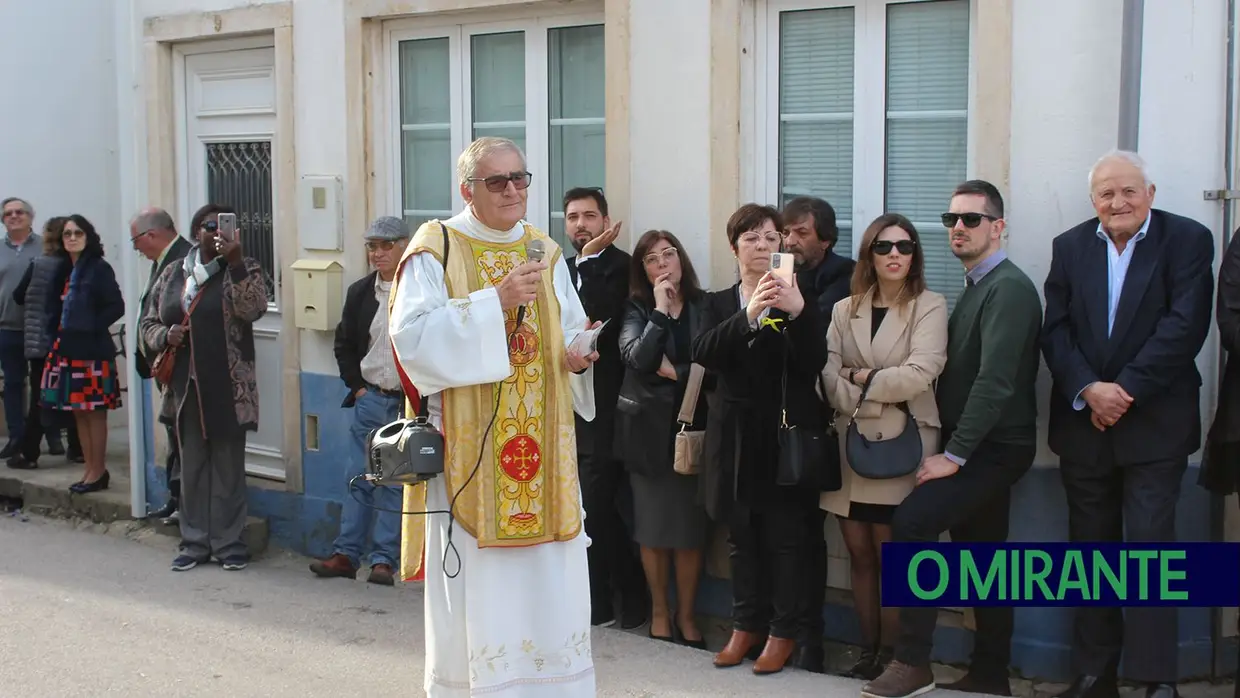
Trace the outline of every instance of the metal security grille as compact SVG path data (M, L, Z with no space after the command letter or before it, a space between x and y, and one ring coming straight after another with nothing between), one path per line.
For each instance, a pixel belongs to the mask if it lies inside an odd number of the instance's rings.
M272 145L270 141L249 141L245 142L218 142L206 144L206 160L208 201L229 206L236 210L244 254L258 260L267 277L269 302L275 303L275 288L279 283L274 238L272 189Z

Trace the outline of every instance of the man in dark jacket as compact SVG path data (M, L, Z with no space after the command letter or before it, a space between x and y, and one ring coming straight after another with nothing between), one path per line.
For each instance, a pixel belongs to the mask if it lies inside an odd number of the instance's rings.
M621 222L611 225L607 201L601 188L574 188L564 196L565 232L578 255L567 261L569 273L590 321L610 321L600 334L598 346L599 358L594 367L595 419L591 422L576 418L579 478L581 483L586 531L592 542L587 551L594 625L609 626L615 622L614 597L621 598L621 626L628 630L646 623L647 609L645 579L633 543L621 514L620 498L628 483L622 462L613 455L612 442L616 404L624 373L618 343L624 303L628 296L631 256L613 245L621 229Z
M1195 362L1209 332L1213 297L1214 238L1200 222L1153 208L1155 188L1139 155L1119 150L1102 157L1089 173L1090 199L1098 215L1056 237L1045 287L1047 309L1042 341L1044 357L1053 377L1049 421L1049 446L1058 456L1068 504L1070 541L1174 543L1180 485L1190 457L1201 445L1199 398L1202 379ZM1119 660L1122 651L1127 678L1144 682L1149 698L1174 698L1177 694L1177 613L1175 607L1091 608L1076 609L1073 659L1079 675L1061 698L1116 698Z
M803 280L802 291L807 301L816 301L820 316L828 323L835 304L848 296L855 261L833 252L838 236L835 212L829 203L818 197L796 197L786 204L783 211L785 249L794 255L799 281ZM827 580L827 550L825 535L826 512L817 507L813 513L816 532L809 539L810 548L805 555L811 566L806 575L807 591L807 611L795 663L798 667L811 672L823 673L825 669L823 639L825 628L822 610Z
M177 233L173 219L165 210L157 207L146 207L132 219L130 226L130 237L133 248L151 262L150 272L140 300L138 315L139 320L147 310L150 292L156 280L168 265L181 262L193 245ZM178 442L173 424L165 424L168 441L168 452L166 460L166 470L168 481L169 499L163 507L149 514L148 518L165 520L170 525L176 523L181 494L180 455ZM143 379L151 378L150 365L155 359L138 335L134 350L135 369ZM162 390L165 386L157 385L157 389Z
M376 486L363 480L353 483L352 479L366 471L366 442L371 431L398 419L405 401L388 332L388 300L395 273L410 236L409 228L403 219L388 216L375 219L365 235L367 253L375 271L351 285L348 290L341 320L336 329L334 349L341 378L349 390L341 406L353 409L353 421L350 432L354 449L342 479L348 486L341 512L341 526L331 557L311 564L310 569L320 577L356 578L372 517L374 517L370 583L393 586L400 552L402 494L399 487Z
M812 197L797 197L787 202L781 214L784 221L785 249L794 255L797 272L804 272L803 277L812 279L813 287L801 289L806 298L817 298L821 317L830 319L834 304L848 296L855 261L834 251L839 232L833 207L824 199Z

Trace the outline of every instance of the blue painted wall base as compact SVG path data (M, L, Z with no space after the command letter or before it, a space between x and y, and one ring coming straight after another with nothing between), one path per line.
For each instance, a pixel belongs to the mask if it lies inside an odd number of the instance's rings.
M1018 675L1036 680L1066 682L1074 678L1071 656L1072 609L1042 608L1016 609L1012 651L1012 669ZM1066 500L1058 470L1053 467L1039 467L1031 470L1018 484L1013 494L1010 539L1014 541L1067 541L1067 517ZM1236 642L1227 641L1216 648L1212 640L1211 616L1214 610L1207 608L1183 608L1179 614L1179 664L1181 680L1209 678L1214 670L1214 658L1217 652L1219 676L1236 671ZM1181 540L1210 541L1210 495L1197 485L1199 467L1193 463L1185 473L1177 515L1178 534ZM934 661L952 664L967 664L972 650L972 633L964 627L941 623L935 634ZM827 640L860 644L859 622L852 606L828 603L824 608ZM730 582L707 577L702 583L698 601L698 612L727 619L731 614Z

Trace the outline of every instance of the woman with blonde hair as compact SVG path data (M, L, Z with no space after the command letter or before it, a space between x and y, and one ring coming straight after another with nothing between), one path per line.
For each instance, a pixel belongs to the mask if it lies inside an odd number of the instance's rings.
M898 626L897 610L880 608L880 545L892 539L891 519L896 508L916 485L915 470L921 458L938 452L940 426L933 385L946 362L948 312L945 297L926 288L924 255L917 231L908 219L898 214L884 214L871 223L864 233L851 285L851 295L835 305L828 331L829 358L823 373L828 401L838 413L836 428L841 440L842 488L821 494L821 508L837 516L850 559L851 586L866 648L848 676L874 680L890 660ZM900 455L908 463L849 463L849 427L855 417L857 432L867 440L880 442L898 438L909 425L910 416L919 431L921 450ZM908 472L895 477L868 478L856 471L871 471L862 465L887 469L886 475Z

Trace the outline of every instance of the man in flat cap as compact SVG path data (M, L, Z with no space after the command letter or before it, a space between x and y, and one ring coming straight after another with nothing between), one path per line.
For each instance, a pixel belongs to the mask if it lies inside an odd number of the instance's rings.
M409 228L403 219L387 216L374 220L364 237L369 262L375 271L349 286L341 320L336 328L334 348L340 375L348 390L342 406L353 410L352 438L353 454L343 478L345 482L366 470L366 441L370 431L398 419L404 402L388 330L388 299L397 265L410 238ZM312 564L311 569L317 576L356 578L372 516L374 520L369 583L394 585L394 570L400 555L401 517L402 493L399 487L376 486L360 479L346 494L341 516L341 528L330 557Z

